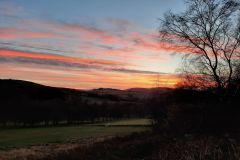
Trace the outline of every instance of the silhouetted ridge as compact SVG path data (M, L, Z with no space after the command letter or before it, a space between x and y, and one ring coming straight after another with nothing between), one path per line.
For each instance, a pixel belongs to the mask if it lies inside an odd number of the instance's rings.
M63 89L52 87L46 86L31 82L19 80L14 80L8 79L10 80L0 80L0 99L20 99L24 98L41 99L46 99L63 98L64 96L64 94Z

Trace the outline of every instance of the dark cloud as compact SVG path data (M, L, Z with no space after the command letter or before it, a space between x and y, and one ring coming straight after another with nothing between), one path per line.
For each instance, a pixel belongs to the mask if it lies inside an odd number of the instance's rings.
M68 50L57 49L49 47L45 47L35 46L24 44L13 42L1 42L0 40L0 49L4 49L15 50L17 51L18 50L30 52L35 52L32 50L37 50L39 51L35 53L40 53L40 51L43 51L43 53L50 54L57 53L55 52L60 53L58 52L63 53L77 53L81 54L80 52L76 52ZM41 53L42 55L42 52Z
M90 69L106 71L115 72L127 73L136 74L165 74L167 73L162 73L150 71L137 70L131 69L121 68L117 68L106 66L98 62L94 62L94 61L87 64L76 63L72 62L67 62L55 60L44 59L40 59L21 57L6 57L0 56L0 63L11 63L30 64L34 64L48 66L54 66L65 67L69 67L83 69Z
M110 23L112 26L113 27L117 29L117 31L123 33L121 32L125 32L130 29L133 25L134 24L129 21L125 19L107 18L109 19L106 19L107 23Z
M60 61L55 60L41 59L30 58L20 57L4 57L0 56L0 62L4 63L5 62L15 63L28 64L46 65L54 66L69 67L83 68L84 69L91 68L91 66L89 65L76 63L72 63Z
M105 49L109 51L119 51L126 52L130 52L134 51L134 49L129 47L113 47L108 45L104 45L100 44L101 45L97 45L97 47Z
M168 73L158 72L149 71L139 70L130 69L120 68L115 68L110 70L117 72L129 73L144 74L166 74Z
M101 45L97 45L97 47L109 50L115 50L115 48L111 46L105 45L99 44Z

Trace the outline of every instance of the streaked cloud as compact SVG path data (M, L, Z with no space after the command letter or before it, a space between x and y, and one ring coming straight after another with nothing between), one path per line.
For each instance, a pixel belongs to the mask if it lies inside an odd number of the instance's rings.
M31 31L20 29L12 28L0 27L0 39L3 40L9 40L26 39L43 38L60 38L60 35L52 33L53 32L43 32Z
M133 73L148 74L159 74L158 72L139 70L132 69L128 69L124 68L125 66L130 67L125 64L120 62L108 60L105 60L81 58L66 57L57 55L53 55L37 53L26 52L22 51L12 50L0 49L0 62L5 63L3 62L26 64L32 64L56 66L65 67L84 69L90 69L106 71L113 72L117 72L130 73L135 74ZM164 74L166 73L161 73Z

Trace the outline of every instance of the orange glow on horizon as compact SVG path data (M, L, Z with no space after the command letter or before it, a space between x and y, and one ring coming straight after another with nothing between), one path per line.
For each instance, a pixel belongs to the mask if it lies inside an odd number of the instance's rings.
M80 89L108 88L124 89L133 88L153 88L157 87L156 83L156 79L157 79L156 75L140 74L119 73L113 72L101 71L92 71L82 70L68 69L59 67L50 68L52 67L35 66L34 64L24 65L19 65L15 64L12 66L9 64L0 64L1 70L0 74L1 78L7 79L11 78L12 79L19 79L24 80L31 81L42 84L51 86L60 87ZM165 74L159 76L159 87L163 87L174 88L179 81L178 76Z

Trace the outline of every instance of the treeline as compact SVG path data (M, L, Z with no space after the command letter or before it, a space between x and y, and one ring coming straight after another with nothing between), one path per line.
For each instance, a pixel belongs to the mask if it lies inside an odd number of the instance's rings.
M122 100L112 96L99 96L86 93L88 92L66 89L49 87L38 85L30 82L2 80L0 83L0 126L9 126L26 127L43 125L45 126L63 124L72 124L91 123L109 120L132 117L145 117L148 113L147 108L142 102L134 101L122 101Z
M239 130L240 114L239 100L240 98L240 92L236 92L235 96L220 95L216 93L214 89L204 90L196 90L192 89L177 88L172 93L166 94L161 98L155 97L151 102L151 115L155 122L156 129L165 132L190 133L199 133L214 132L218 133Z

